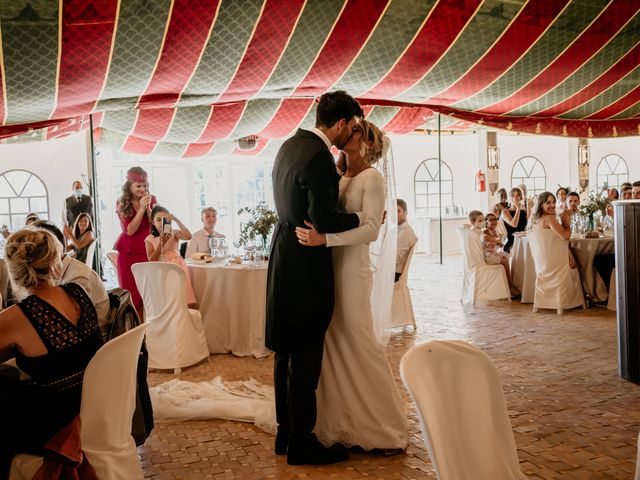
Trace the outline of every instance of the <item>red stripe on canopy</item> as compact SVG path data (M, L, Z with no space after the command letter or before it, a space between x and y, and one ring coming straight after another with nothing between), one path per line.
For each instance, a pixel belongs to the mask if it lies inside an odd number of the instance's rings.
M251 98L262 88L275 68L280 57L285 48L300 15L305 2L304 0L269 0L266 4L257 26L234 77L225 91L216 102L223 102L234 101Z
M262 151L263 151L266 146L270 140L266 138L260 138L257 143L256 147L251 150L242 150L237 148L233 151L233 155L251 156L256 155Z
M291 98L284 99L274 116L266 127L261 131L257 136L271 138L282 138L287 136L293 132L304 119L313 105L314 99L296 99Z
M134 127L132 133L133 136L152 141L161 141L166 135L172 123L176 110L171 108L161 108L155 109L140 110Z
M146 155L152 153L155 148L157 144L156 142L143 139L133 136L129 136L122 147L122 151L133 153Z
M152 77L145 91L139 100L139 104L148 107L170 107L174 106L197 66L202 52L208 41L210 32L218 10L219 0L175 0L161 54Z
M561 83L592 57L595 53L614 37L617 33L638 11L639 7L638 2L630 2L626 0L613 0L606 9L572 44L535 78L516 92L504 100L482 108L479 112L498 114L510 112L523 106L533 101Z
M404 107L384 126L383 130L390 133L403 134L410 133L435 115L434 111L426 107L418 108Z
M217 142L212 142L210 143L193 143L189 145L183 154L183 158L190 158L206 156L212 149Z
M543 111L532 115L538 117L554 116L559 115L574 109L597 96L622 79L640 64L640 43L639 43L600 77L584 88L569 98Z
M640 85L639 85L615 102L595 113L587 117L587 119L606 119L614 116L618 114L640 102Z
M93 110L105 80L108 71L112 40L114 31L118 0L79 0L62 3L62 21L61 45L56 106L50 118L62 118L79 115Z
M461 2L457 0L444 0L435 5L427 20L410 46L395 65L378 84L362 95L368 97L390 98L399 95L420 80L432 68L448 49L468 22L474 15L482 2L478 0L465 0Z
M322 49L308 73L293 92L292 96L314 96L321 95L341 77L351 64L369 37L377 22L388 4L388 0L349 0Z
M223 139L229 136L233 131L242 117L242 115L246 106L246 102L239 102L225 105L216 105L212 107L212 111L207 124L196 143L209 143L215 140Z
M556 1L545 2L530 2L521 11L501 37L469 71L447 89L428 99L423 103L433 103L449 105L476 94L488 86L512 66L538 39L554 21L567 5L568 0Z

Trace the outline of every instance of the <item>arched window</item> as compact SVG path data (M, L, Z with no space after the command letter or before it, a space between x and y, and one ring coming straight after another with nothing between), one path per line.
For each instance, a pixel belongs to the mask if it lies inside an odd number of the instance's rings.
M48 193L46 187L39 177L29 171L23 170L9 170L0 175L0 224L5 225L12 231L24 227L27 213L36 213L42 219L49 219L49 214Z
M438 159L427 159L422 162L416 170L414 177L415 205L416 216L420 218L439 217L439 192ZM453 199L453 183L451 170L445 162L442 162L442 200L443 216L445 207L450 208L454 206Z
M629 173L626 161L620 156L616 154L608 154L599 161L597 168L597 181L596 181L598 189L604 188L606 183L607 188L615 188L619 190L621 184L629 180Z
M546 172L543 165L537 158L530 156L526 156L519 159L512 168L511 179L512 188L517 187L522 184L526 185L528 191L527 195L536 195L546 190Z

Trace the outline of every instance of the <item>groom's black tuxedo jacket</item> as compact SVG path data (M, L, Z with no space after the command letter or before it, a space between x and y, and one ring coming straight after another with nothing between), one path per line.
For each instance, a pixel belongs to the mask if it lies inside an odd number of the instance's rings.
M334 284L331 251L325 246L307 247L298 243L295 233L295 226L304 227L304 220L310 220L320 233L337 233L359 226L359 217L355 214L337 213L339 175L336 171L334 160L325 143L313 132L300 129L282 145L276 157L272 175L274 198L279 220L273 235L268 274L266 324L266 347L278 352L293 352L303 350L320 342L323 338L332 316L334 305Z

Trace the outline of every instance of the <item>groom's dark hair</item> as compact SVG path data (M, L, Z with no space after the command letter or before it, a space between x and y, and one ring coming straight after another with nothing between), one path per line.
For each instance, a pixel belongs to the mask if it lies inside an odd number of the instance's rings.
M348 123L353 117L358 117L362 118L364 114L360 104L351 96L342 90L323 94L320 98L316 111L316 127L325 127L330 128L341 119L345 119Z

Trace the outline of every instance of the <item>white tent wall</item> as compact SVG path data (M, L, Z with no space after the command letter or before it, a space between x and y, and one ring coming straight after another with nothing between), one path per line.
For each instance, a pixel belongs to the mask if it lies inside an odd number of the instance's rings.
M62 211L65 198L72 194L72 183L76 180L82 180L82 175L87 175L88 142L87 131L83 131L63 138L42 142L6 144L0 145L0 175L10 170L26 170L40 178L46 187L48 195L49 216L57 225L62 226ZM84 184L84 190L88 192L88 186Z

